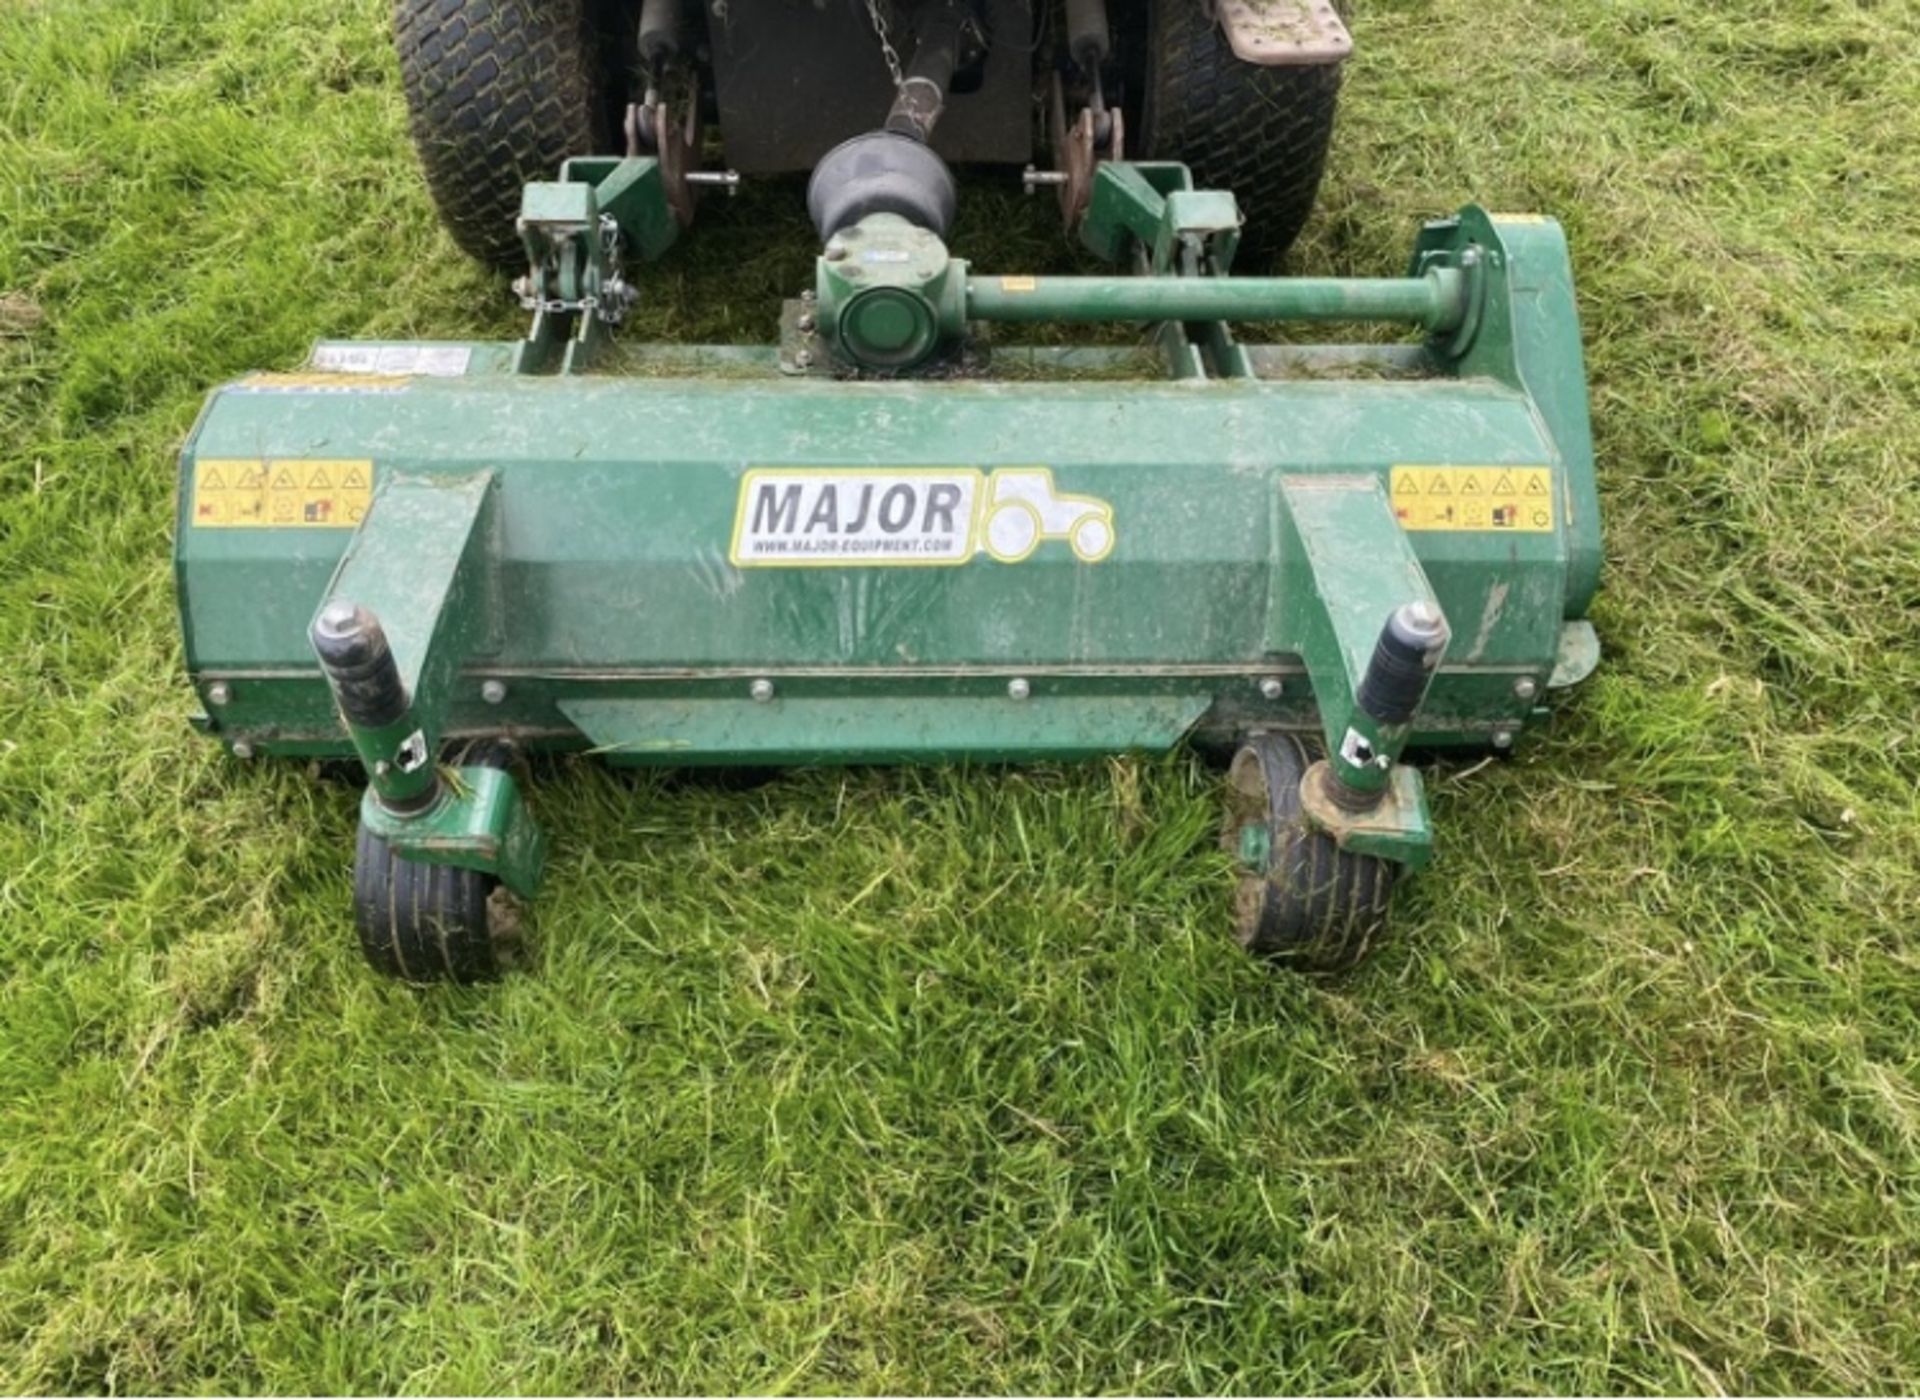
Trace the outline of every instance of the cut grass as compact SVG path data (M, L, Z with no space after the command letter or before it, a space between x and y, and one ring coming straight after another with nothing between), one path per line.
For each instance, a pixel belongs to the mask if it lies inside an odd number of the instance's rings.
M241 766L189 735L168 568L172 457L209 384L252 367L291 367L316 336L513 335L520 316L437 232L409 156L378 2L29 0L0 9L0 1140L0 1389L1910 1390L1920 1386L1920 645L1920 87L1913 2L1382 0L1366 5L1325 207L1295 261L1304 271L1394 271L1417 219L1471 198L1561 215L1578 257L1610 535L1602 671L1511 765L1429 770L1444 858L1399 897L1399 939L1362 975L1323 985L1262 973L1229 949L1215 779L1185 758L1015 773L811 772L747 794L566 764L533 794L559 839L530 972L489 990L413 992L373 979L350 944L351 792L282 766ZM781 189L743 196L647 279L642 338L759 340L811 254L797 200ZM1043 210L975 182L955 242L984 267L1072 267Z

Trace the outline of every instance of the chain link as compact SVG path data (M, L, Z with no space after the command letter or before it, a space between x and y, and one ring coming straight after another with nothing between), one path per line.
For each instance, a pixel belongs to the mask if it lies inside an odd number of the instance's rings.
M879 43L890 76L897 91L904 86L904 71L899 55L891 41L888 22L881 8L883 0L866 0L866 8Z

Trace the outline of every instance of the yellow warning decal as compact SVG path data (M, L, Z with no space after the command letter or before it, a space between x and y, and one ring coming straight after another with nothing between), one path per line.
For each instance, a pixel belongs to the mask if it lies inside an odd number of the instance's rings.
M258 393L275 392L328 393L390 393L406 389L413 382L409 376L310 371L295 373L260 372L251 374L228 387L238 391Z
M362 521L370 504L373 484L373 462L362 459L281 460L203 458L196 463L190 525L197 528L353 528Z
M1396 515L1405 530L1426 531L1549 533L1554 529L1555 515L1552 469L1547 467L1479 466L1394 466L1391 471L1391 496Z
M1034 276L1018 275L1000 277L1001 291L1008 294L1021 293L1031 293L1037 291L1037 280Z

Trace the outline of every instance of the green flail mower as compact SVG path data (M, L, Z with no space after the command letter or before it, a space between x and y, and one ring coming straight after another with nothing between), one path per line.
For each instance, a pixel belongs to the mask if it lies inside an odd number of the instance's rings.
M676 244L702 187L736 177L695 167L693 129L652 87L673 65L642 44L649 91L629 109L627 154L577 154L521 189L515 225L526 271L514 286L533 319L520 342L321 342L301 372L254 374L215 391L181 454L176 568L188 668L205 710L196 722L241 757L356 758L366 771L353 896L362 945L374 965L414 981L495 973L498 887L529 900L540 886L545 844L509 760L528 751L588 751L616 764L673 766L1061 760L1195 743L1230 757L1226 840L1243 868L1234 922L1252 951L1312 968L1348 967L1376 941L1395 877L1426 865L1434 845L1420 774L1403 760L1408 748L1503 751L1598 660L1588 612L1602 557L1586 388L1567 246L1554 221L1467 208L1419 233L1405 277L1370 280L1235 276L1248 231L1235 193L1198 187L1186 163L1125 157L1123 104L1106 104L1087 0L1068 7L1079 96L1056 68L1046 79L1055 166L1026 180L1056 190L1070 229L1114 275L1039 276L974 269L945 243L957 189L930 136L965 52L940 1L887 30L913 51L884 128L835 141L813 161L808 203L823 243L812 284L785 304L777 346L617 346L612 334L641 293L634 270ZM1305 322L1404 324L1421 336L1361 345L1248 343L1237 327ZM1008 347L1007 323L1129 323L1149 328L1144 346ZM698 53L649 0L639 32Z

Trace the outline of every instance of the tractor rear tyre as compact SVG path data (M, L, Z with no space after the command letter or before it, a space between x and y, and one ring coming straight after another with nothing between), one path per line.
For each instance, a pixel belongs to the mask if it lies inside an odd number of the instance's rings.
M1191 167L1197 187L1233 191L1246 218L1238 270L1257 273L1290 248L1313 212L1332 137L1343 66L1260 66L1239 60L1204 0L1148 0L1150 35L1138 132L1139 148L1151 159L1181 160Z
M394 0L393 28L413 135L431 195L453 240L474 258L499 269L517 266L523 255L515 227L524 183L554 177L563 158L605 151L609 122L598 36L590 0Z
M1384 934L1389 898L1399 867L1391 861L1343 852L1330 835L1308 824L1301 807L1300 786L1312 759L1301 739L1285 734L1255 734L1244 740L1229 770L1231 808L1225 838L1229 850L1244 857L1251 846L1265 856L1243 870L1235 907L1236 936L1249 952L1284 966L1315 972L1342 972L1359 964ZM1261 839L1248 842L1248 829Z

